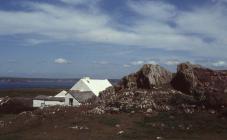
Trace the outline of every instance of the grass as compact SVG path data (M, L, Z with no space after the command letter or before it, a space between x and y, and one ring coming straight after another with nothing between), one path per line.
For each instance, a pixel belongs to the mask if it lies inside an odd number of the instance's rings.
M20 131L16 131L0 136L0 140L5 139L24 138L31 139L34 137L42 139L51 139L56 136L59 139L66 139L74 138L79 140L82 139L95 139L104 140L108 139L133 140L148 140L146 139L154 140L158 137L163 137L163 139L174 140L217 140L227 140L227 120L216 115L212 115L207 113L183 114L178 114L162 112L155 116L149 116L142 114L135 114L133 115L124 113L116 114L110 114L87 116L73 114L69 115L69 114L62 118L54 116L50 117L47 116L46 121L39 124L35 128L36 125L32 125L29 127ZM83 131L68 128L75 125L82 126L87 126L90 130L81 130ZM123 129L124 133L121 135L116 134ZM49 135L46 137L42 136L43 131ZM116 123L120 125L120 128L115 127ZM53 128L54 125L58 125L58 129ZM189 130L186 128L190 126Z
M156 137L164 137L165 139L172 140L183 140L181 139L190 140L217 139L222 140L227 139L227 123L226 119L222 119L216 118L218 116L212 116L208 114L195 114L191 115L183 114L178 114L173 117L173 114L169 113L160 113L159 115L151 117L145 116L144 116L139 120L135 122L134 121L134 126L128 130L128 132L123 135L124 139L156 139Z
M116 139L123 140L156 140L156 137L163 137L163 139L174 140L227 140L227 119L214 114L204 113L184 114L170 113L166 112L158 113L157 115L149 116L142 114L129 114L125 113L96 115L82 115L78 112L83 111L79 109L76 111L69 111L65 112L63 111L58 114L52 115L45 115L39 119L30 118L29 123L25 123L28 119L23 120L23 118L16 123L14 128L3 128L7 133L2 134L0 129L0 140L13 140L28 139L26 140L35 139L43 139L47 140L52 139L67 140L76 139L80 140L87 139L112 140ZM60 89L21 89L19 90L0 90L0 96L5 96L7 95L12 97L17 96L33 97L40 94L49 95L53 95L62 90ZM6 121L10 121L14 119L16 115L10 114L0 114L0 120ZM79 130L71 129L72 126L87 126L90 130ZM121 130L125 132L121 135L116 134ZM114 125L119 124L119 129ZM56 128L53 126L59 126Z
M17 134L16 134L12 134L8 135L0 135L0 140L19 140L23 138L19 135Z
M115 125L120 123L120 122L119 118L117 118L114 116L109 115L107 116L102 116L99 118L98 119L99 123L109 126L114 127Z
M0 113L0 120L1 120L7 121L12 119L17 116L14 114L4 114Z

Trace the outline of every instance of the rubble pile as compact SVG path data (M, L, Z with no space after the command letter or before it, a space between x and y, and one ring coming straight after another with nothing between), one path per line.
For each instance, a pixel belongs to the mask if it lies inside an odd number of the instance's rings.
M171 89L146 90L142 89L138 89L136 90L123 90L119 92L110 92L106 91L101 94L99 103L101 104L106 112L117 112L116 110L122 111L125 112L149 112L152 110L159 112L160 111L175 111L179 110L190 113L193 108L197 107L196 105L197 103L193 96L186 95L179 91L178 91Z
M0 105L0 113L20 113L20 112L33 110L32 105L32 99L28 98L14 97L15 98L5 97L1 100Z
M101 93L99 97L99 103L102 108L107 112L116 112L120 111L127 112L145 112L150 113L154 111L165 111L176 110L176 106L183 104L185 100L190 101L191 104L195 104L192 96L186 95L178 91L177 91L170 87L170 82L173 74L169 72L163 68L158 65L144 65L139 71L134 74L131 74L122 78L122 79L117 86L109 88ZM179 104L177 104L175 100L179 100Z
M98 107L97 107L93 109L88 111L88 113L93 114L100 115L105 113L105 112L102 108Z

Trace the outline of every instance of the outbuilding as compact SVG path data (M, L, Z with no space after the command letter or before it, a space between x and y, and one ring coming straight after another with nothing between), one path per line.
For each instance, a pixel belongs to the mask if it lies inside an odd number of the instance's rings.
M65 103L65 98L63 97L55 97L51 96L39 95L40 96L36 96L33 100L33 107L45 107L49 106L64 105Z

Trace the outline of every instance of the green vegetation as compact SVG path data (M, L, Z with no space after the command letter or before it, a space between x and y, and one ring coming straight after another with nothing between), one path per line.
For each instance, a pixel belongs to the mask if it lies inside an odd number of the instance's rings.
M17 134L16 134L12 134L8 135L0 135L0 140L19 140L23 138L19 135Z
M109 139L132 140L155 140L159 137L170 140L217 140L227 140L227 118L222 118L214 114L204 113L185 114L167 113L165 112L154 115L136 114L130 114L124 113L114 114L92 115L82 115L68 111L63 113L43 117L43 119L31 119L25 125L22 121L17 122L18 124L18 128L8 128L8 133L0 134L0 140L3 139L44 139L46 140L56 138L60 140L70 139L73 137L78 140L83 139L97 139L104 140ZM81 126L85 127L86 126L88 130L71 129L75 126L79 127ZM124 132L122 134L118 134L119 130ZM7 119L5 115L5 117L0 119ZM117 123L119 126L115 127ZM47 135L43 135L44 132ZM15 137L20 136L17 138Z
M224 139L222 140L227 139L227 133L226 135L227 129L227 120L223 118L218 118L217 116L204 113L192 114L182 114L164 113L160 113L156 116L145 116L140 119L140 120L135 122L135 126L128 131L123 137L127 139L154 139L157 137L164 137L165 139L172 140L183 140L181 139L190 140L197 140L214 139L218 138L219 140Z
M100 123L105 125L114 127L115 125L120 123L120 122L119 118L117 118L113 115L109 115L105 116L101 116L99 119L98 117L98 120Z

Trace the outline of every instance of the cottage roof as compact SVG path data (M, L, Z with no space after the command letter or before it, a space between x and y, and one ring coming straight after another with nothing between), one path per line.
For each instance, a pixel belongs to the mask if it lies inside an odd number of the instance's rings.
M54 96L57 97L65 97L65 96L67 93L68 92L64 90L62 91L56 95Z
M77 91L70 91L69 94L71 94L78 102L82 103L88 100L88 99L92 99L90 98L95 97L95 94L90 91L81 92Z
M65 100L65 98L63 97L56 97L43 95L39 95L37 96L33 99L38 100L52 101L57 101L64 102Z
M93 92L96 96L98 96L100 92L111 86L112 86L110 82L106 79L102 80L98 79L92 79L88 77L87 77L80 79L70 90L88 91L89 91Z

